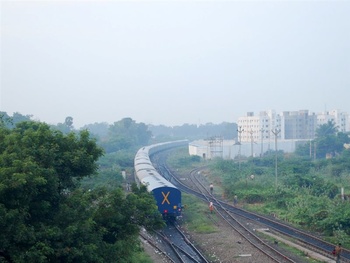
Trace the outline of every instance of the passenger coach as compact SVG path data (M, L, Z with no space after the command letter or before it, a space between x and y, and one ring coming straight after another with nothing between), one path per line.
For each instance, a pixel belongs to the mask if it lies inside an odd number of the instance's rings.
M176 147L184 146L188 145L188 140L184 140L180 141L161 143L144 147L139 150L136 155L134 161L134 165L137 182L146 185L148 191L152 193L157 203L158 209L162 215L165 220L174 220L177 216L181 215L182 210L181 197L181 193L179 189L167 180L161 175L158 172L154 167L150 159L150 156L161 151Z

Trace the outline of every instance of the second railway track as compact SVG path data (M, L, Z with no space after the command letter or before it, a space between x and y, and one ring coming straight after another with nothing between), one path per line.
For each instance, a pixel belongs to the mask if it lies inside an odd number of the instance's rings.
M167 167L166 162L164 157L158 159L159 162L158 167L167 179L172 181L182 191L196 196L206 202L213 202L216 208L221 210L224 215L227 212L233 215L234 220L242 220L254 222L261 226L269 229L276 234L292 240L304 249L307 249L316 254L320 261L329 262L334 258L329 254L334 245L322 240L318 237L304 231L302 231L280 221L258 214L246 211L233 206L233 205L221 200L210 194L208 183L204 184L198 177L200 169L191 171L191 174L181 178ZM272 260L278 262L298 262L284 255L277 255L281 252L271 252L274 256L270 256ZM350 262L350 254L348 250L344 249L342 256L342 262ZM251 241L257 243L260 247L262 242L258 241ZM187 185L189 180L192 180L191 186ZM243 235L248 233L247 230L243 230ZM250 232L248 236L252 236ZM271 251L275 249L272 247ZM264 247L262 250L266 250ZM227 215L226 217L231 217Z

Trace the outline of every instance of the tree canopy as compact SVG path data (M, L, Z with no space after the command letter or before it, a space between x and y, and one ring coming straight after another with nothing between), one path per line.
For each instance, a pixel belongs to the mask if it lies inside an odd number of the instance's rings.
M319 126L316 130L316 138L307 144L299 145L295 151L297 155L304 156L309 156L314 159L320 158L324 158L328 155L333 157L340 154L345 150L344 145L350 143L350 138L347 134L343 132L339 132L333 121L328 121L327 123Z
M0 242L0 261L7 262L118 262L133 262L132 258L135 251L139 246L137 236L140 226L151 227L161 226L162 222L153 198L144 188L126 196L120 188L109 192L105 189L85 190L78 187L80 179L96 173L98 169L97 160L104 152L90 136L86 130L81 132L64 134L59 131L51 129L49 125L42 123L29 121L19 123L12 130L0 124L0 225L1 229Z
M143 123L137 123L130 118L125 118L109 126L108 137L105 141L101 143L101 144L107 153L114 152L125 149L129 149L133 147L140 147L148 144L150 139L152 135L147 126Z
M15 127L16 124L25 121L30 121L32 117L32 115L23 115L17 112L13 113L12 117L5 112L1 112L0 110L0 126L4 126L8 128L12 128Z

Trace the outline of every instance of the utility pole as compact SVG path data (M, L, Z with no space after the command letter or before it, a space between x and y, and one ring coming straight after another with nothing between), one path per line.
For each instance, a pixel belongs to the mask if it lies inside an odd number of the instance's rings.
M312 142L310 138L309 149L310 160L312 157Z
M317 143L315 138L314 143L314 161L316 161L316 155Z
M280 130L276 128L274 129L276 130L272 130L272 132L275 136L275 182L276 192L277 190L277 185L278 179L277 181L278 176L277 163L277 139L278 135L280 132Z
M251 145L251 157L253 157L253 131L251 130L248 132L250 133Z
M259 131L261 132L261 153L260 155L262 158L263 154L263 138L264 134L263 136L264 130L262 127Z
M238 153L239 157L238 155L239 159L239 171L241 168L241 133L245 130L240 126L239 126L237 131L239 134L239 155Z

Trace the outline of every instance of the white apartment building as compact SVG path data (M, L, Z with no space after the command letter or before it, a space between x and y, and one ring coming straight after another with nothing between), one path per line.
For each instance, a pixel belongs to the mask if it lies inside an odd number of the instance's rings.
M350 131L350 125L349 114L345 112L341 112L340 110L333 110L331 111L327 111L317 114L317 121L318 125L320 125L328 123L328 121L333 121L336 125L338 129L338 131L345 132Z
M301 144L309 144L311 150L311 142L315 137L315 133L318 126L333 121L338 128L339 131L346 132L350 131L349 116L347 113L336 110L317 114L311 113L307 110L291 111L285 111L277 115L273 109L268 111L262 111L256 116L253 112L249 112L243 117L239 117L237 122L238 128L237 138L234 140L222 140L222 138L213 138L205 140L194 141L189 144L189 151L190 155L198 155L205 159L212 159L218 157L226 159L234 159L240 156L259 156L270 150L281 150L287 153L294 152L297 146Z
M247 115L238 119L238 142L263 142L264 140L268 140L276 135L272 134L277 130L277 138L280 139L281 135L278 131L280 124L281 120L279 115L276 115L275 111L272 110L268 111L263 111L259 113L256 117L253 112L248 112Z
M314 139L316 130L319 125L325 124L329 121L333 121L338 128L339 131L345 132L350 131L349 115L347 113L336 110L325 112L319 114L311 113L307 110L291 111L285 111L280 114L276 114L272 109L268 111L263 111L255 116L253 112L249 112L243 117L238 117L238 136L237 140L241 142L249 142L262 143L266 140L273 140L277 137L278 140L310 140Z

